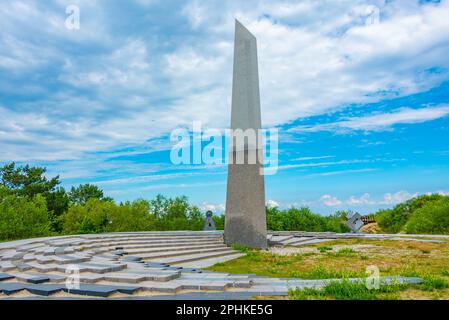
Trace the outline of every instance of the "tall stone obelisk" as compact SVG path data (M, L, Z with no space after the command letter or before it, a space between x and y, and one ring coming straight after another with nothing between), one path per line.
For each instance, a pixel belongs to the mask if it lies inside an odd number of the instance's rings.
M240 244L255 248L267 248L267 242L264 178L262 161L263 157L262 145L249 142L238 145L231 136L231 145L229 157L225 221L225 244ZM245 131L249 129L254 131L257 136L261 126L261 118L259 84L258 70L257 43L256 38L236 19L235 26L235 39L234 54L232 100L231 128L234 133L239 129ZM255 163L249 159L259 159ZM239 162L239 158L245 160Z

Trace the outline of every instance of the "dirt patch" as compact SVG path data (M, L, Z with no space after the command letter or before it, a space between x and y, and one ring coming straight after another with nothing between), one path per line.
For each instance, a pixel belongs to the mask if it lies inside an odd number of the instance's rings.
M299 248L293 247L273 247L268 250L271 253L284 256L299 254L308 253L320 253L320 247L297 247ZM337 252L343 249L350 249L356 252L365 252L371 249L377 249L380 247L376 245L364 244L354 244L352 245L340 245L328 246L324 245L321 247L326 247L330 250L325 250L325 252Z
M296 247L272 247L267 251L274 254L285 256L288 255L292 255L306 253L316 253L317 249L316 248L306 247L294 248Z

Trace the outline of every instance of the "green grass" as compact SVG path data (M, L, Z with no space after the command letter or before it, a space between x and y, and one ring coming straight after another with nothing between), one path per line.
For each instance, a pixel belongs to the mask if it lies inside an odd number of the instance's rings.
M300 252L293 255L280 255L261 250L254 250L244 247L236 247L247 254L243 257L215 265L206 269L221 272L225 272L237 274L255 274L263 276L310 279L343 279L361 277L367 277L366 268L371 265L378 266L381 276L395 276L418 277L424 280L423 284L409 286L406 290L389 293L376 290L378 298L395 298L398 294L401 299L449 299L449 245L445 243L427 243L411 241L376 240L356 239L346 239L329 242L326 246L314 244L303 246L314 251ZM306 294L317 299L321 297L332 298L329 294L318 293L314 291L306 290L298 295ZM367 245L371 246L355 250L351 249L350 245ZM335 246L348 246L336 251L331 251Z
M321 253L325 253L327 251L331 251L332 249L331 247L323 246L317 248L320 252Z
M421 289L425 291L428 291L441 290L449 288L449 282L445 279L431 275L430 276L428 275L429 276L424 276L422 277L424 282L420 285Z
M326 299L347 300L367 300L390 299L399 299L398 293L408 288L408 285L398 284L385 284L380 286L379 289L368 289L364 282L352 282L346 279L342 281L335 281L331 282L321 289L308 288L300 289L301 288L290 289L288 293L290 299L297 300L311 300L309 299L318 300Z
M444 269L441 273L441 275L446 276L448 276L449 278L449 269L445 270Z
M331 252L327 253L328 255L336 257L349 257L357 255L357 252L352 249L348 248L343 248L335 252Z
M233 250L239 251L243 253L248 253L252 251L252 249L247 246L239 244L232 244L231 246Z
M300 272L296 273L298 278L309 279L337 279L357 277L361 277L365 276L365 272L349 271L343 271L335 270L327 268L322 265L318 265L309 271Z

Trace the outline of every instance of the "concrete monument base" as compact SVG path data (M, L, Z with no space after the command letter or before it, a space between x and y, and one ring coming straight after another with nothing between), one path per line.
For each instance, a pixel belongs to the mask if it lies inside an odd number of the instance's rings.
M246 163L229 165L228 172L227 201L225 221L225 243L229 245L234 244L239 244L255 248L267 249L267 233L265 203L264 176L259 173L262 168L260 164L248 164ZM237 151L234 155L235 160L239 153L245 153L246 158L248 158L248 153L256 153L255 149L251 151Z

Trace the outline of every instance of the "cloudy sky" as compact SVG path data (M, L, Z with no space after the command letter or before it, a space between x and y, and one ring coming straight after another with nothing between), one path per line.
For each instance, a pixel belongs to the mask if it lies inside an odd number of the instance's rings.
M12 161L47 166L49 176L59 174L65 187L81 183L95 183L117 200L131 200L141 197L150 198L159 193L169 196L187 195L191 201L205 209L223 210L226 186L226 166L194 165L175 166L170 162L170 132L177 127L192 128L192 121L200 121L204 128L229 128L234 26L234 18L239 19L258 39L259 68L263 126L279 128L279 169L276 175L266 176L266 194L269 204L283 207L307 205L324 215L342 209L352 209L364 213L391 206L415 195L431 192L449 193L449 1L380 0L366 1L194 1L130 0L126 1L60 0L47 1L17 0L2 3L0 14L0 164ZM80 29L67 28L66 20L72 11L65 11L69 5L77 5L80 13Z

